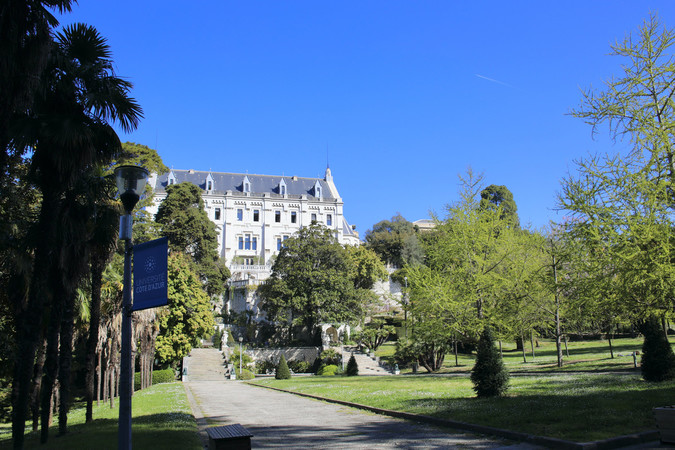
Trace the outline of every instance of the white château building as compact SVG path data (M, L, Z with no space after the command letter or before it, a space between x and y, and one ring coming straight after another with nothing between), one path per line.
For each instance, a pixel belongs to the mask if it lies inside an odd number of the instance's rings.
M154 205L148 212L156 214L158 206L166 196L166 186L189 181L201 188L205 209L209 218L216 224L218 232L218 250L231 272L230 289L225 307L229 310L253 312L257 318L259 314L253 287L269 277L274 259L282 247L284 241L301 228L315 221L332 230L340 243L347 245L360 245L360 240L355 228L349 225L343 214L343 202L334 183L330 168L326 168L325 178L305 178L294 176L275 176L174 169L160 176L154 174L148 179L154 191Z

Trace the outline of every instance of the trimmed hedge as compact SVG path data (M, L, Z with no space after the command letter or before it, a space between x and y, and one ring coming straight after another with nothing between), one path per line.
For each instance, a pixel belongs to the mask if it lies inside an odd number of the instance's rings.
M176 381L175 373L173 369L169 368L170 369L158 370L153 370L152 385L163 383L167 383ZM134 375L134 390L140 390L140 373L136 372Z
M237 379L242 380L250 380L255 378L255 376L253 372L247 369L243 369L240 375L238 371L237 372Z
M336 365L326 365L321 368L317 373L317 375L324 376L335 376L338 369L338 366Z

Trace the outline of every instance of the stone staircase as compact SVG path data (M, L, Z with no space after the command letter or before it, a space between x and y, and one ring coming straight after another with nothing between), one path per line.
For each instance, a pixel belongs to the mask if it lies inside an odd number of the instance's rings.
M191 382L196 381L222 381L226 379L226 370L222 353L215 348L194 348L188 357L184 358L184 365L187 364L187 381Z
M345 367L350 357L353 355L358 365L359 375L390 375L391 373L380 365L377 361L367 355L349 348L345 348L344 351L343 356L345 363Z

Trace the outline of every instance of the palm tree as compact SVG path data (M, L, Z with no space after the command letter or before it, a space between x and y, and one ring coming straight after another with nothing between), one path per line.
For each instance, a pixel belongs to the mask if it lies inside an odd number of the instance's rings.
M10 132L12 116L30 108L35 94L39 87L39 79L47 64L52 39L50 30L59 23L47 8L55 9L62 13L71 10L72 0L4 0L0 5L0 87L0 159L0 178L4 178L12 155L21 154L26 148L17 148L11 145L12 138ZM5 179L0 179L0 184L4 184Z
M119 209L116 202L111 202L105 194L105 186L110 184L103 178L98 179L102 181L98 186L99 194L95 196L94 214L92 218L92 233L90 241L91 251L90 271L91 279L91 296L89 330L86 346L85 362L86 376L85 386L86 392L86 423L93 421L93 403L95 395L96 358L100 340L99 335L101 320L101 295L103 274L116 248L117 240Z
M17 126L17 143L21 148L34 147L31 165L32 179L44 196L36 229L35 256L29 299L17 317L17 360L13 383L13 439L15 448L22 448L30 379L38 341L37 334L40 325L34 318L42 316L46 306L52 308L58 317L75 287L73 279L61 285L58 274L65 273L67 261L59 257L70 251L62 247L72 244L59 238L56 218L87 220L76 215L64 214L69 208L75 209L77 186L95 166L108 164L121 152L121 143L110 123L117 122L125 132L134 129L142 115L140 106L128 94L132 84L115 76L109 48L104 38L91 26L76 23L57 35L43 82L43 93L35 100L32 110ZM75 258L87 258L86 251L76 251L72 247L70 253ZM59 331L68 333L69 323ZM58 333L52 333L50 338L58 337Z

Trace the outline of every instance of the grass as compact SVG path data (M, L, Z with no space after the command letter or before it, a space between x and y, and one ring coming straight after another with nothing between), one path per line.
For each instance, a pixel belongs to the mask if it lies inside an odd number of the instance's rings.
M642 339L618 339L613 342L615 359L610 357L608 342L600 340L568 343L570 357L565 356L565 366L557 368L555 342L541 340L533 361L530 349L527 355L527 362L523 362L521 351L517 351L514 344L503 344L504 363L512 375L507 396L495 399L477 399L468 376L474 362L475 355L459 355L459 365L455 366L454 355L448 355L439 374L411 375L409 368L405 376L377 377L329 377L295 378L288 380L256 380L255 384L260 384L383 408L485 425L538 435L583 442L656 429L651 408L675 403L675 381L663 383L648 383L641 379L639 369L634 369L631 352L642 348ZM382 357L393 356L394 344L385 344L376 353Z
M191 449L203 449L198 436L198 428L190 408L182 383L165 383L155 385L142 391L135 392L132 401L132 444L134 448ZM86 425L84 404L77 404L69 415L69 432L66 436L57 437L56 417L50 432L50 436L46 445L39 445L39 435L31 432L26 435L25 448L56 449L94 448L98 450L117 449L118 411L118 402L112 410L108 404L102 404L98 407L94 406L94 422ZM0 428L0 449L11 448L11 424L2 424Z
M590 441L655 429L651 408L675 403L675 382L657 384L644 382L638 375L594 374L543 374L539 376L515 376L511 378L511 387L506 397L494 399L476 399L468 376L432 377L421 375L376 377L317 377L286 380L261 379L254 383L377 407L485 425L522 432L576 441Z
M563 368L558 368L555 341L539 339L539 347L535 347L535 355L533 359L530 343L525 343L527 363L523 361L522 350L516 350L515 343L502 342L503 360L509 372L566 372L587 371L591 372L604 371L629 371L634 370L632 352L641 350L643 339L639 338L623 338L612 340L615 358L611 358L608 340L581 341L568 343L569 358L565 351L563 343L563 356L564 364ZM475 355L459 354L456 366L454 354L448 354L439 373L469 373L474 363ZM380 347L375 354L386 359L393 357L395 350L395 343L389 342ZM402 369L402 373L411 373L411 369Z

